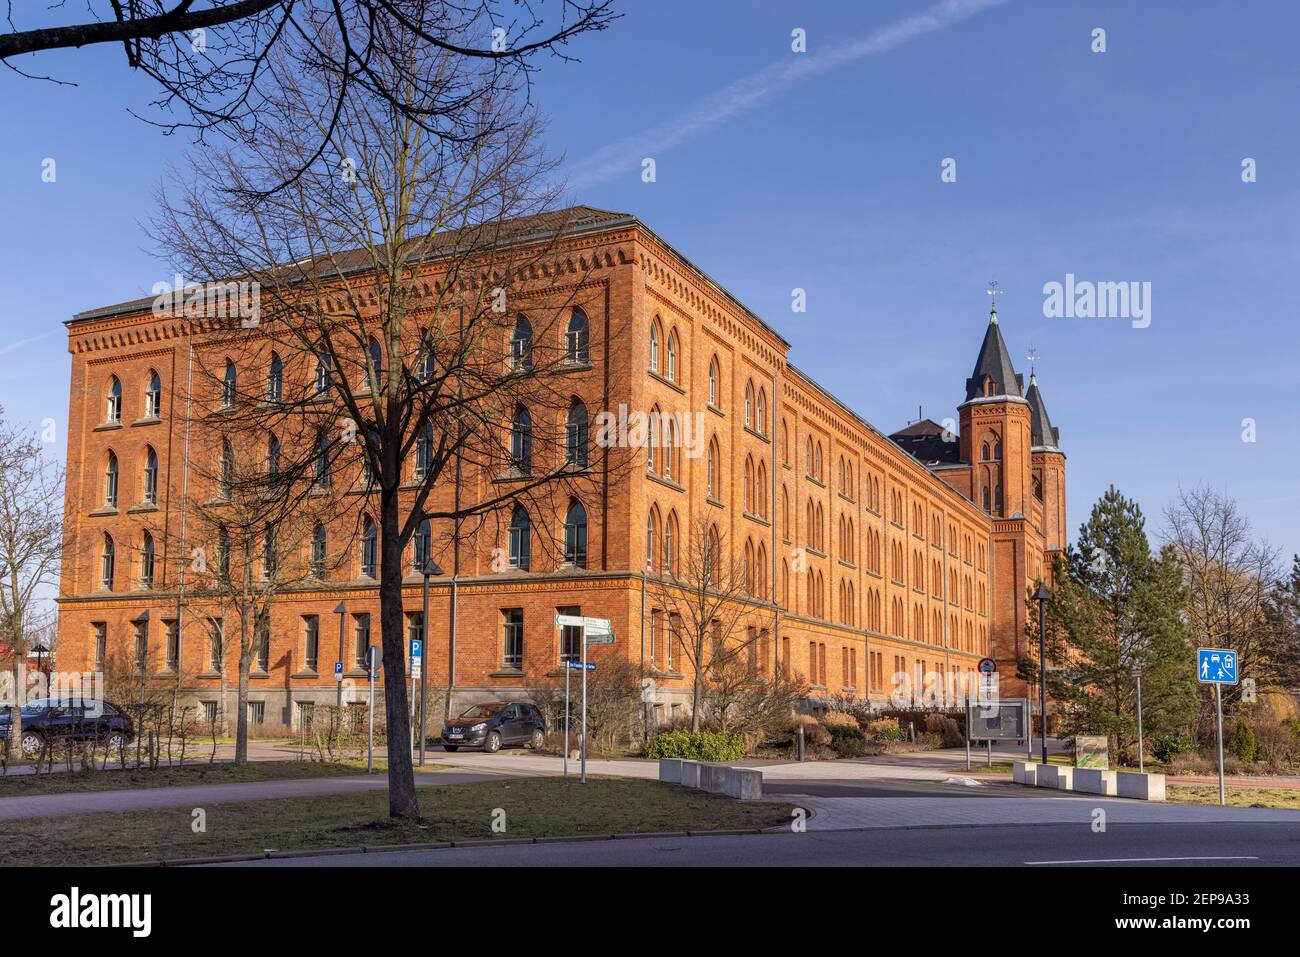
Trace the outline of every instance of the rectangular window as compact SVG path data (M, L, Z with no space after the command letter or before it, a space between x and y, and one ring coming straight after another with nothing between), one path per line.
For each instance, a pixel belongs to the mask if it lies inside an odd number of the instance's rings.
M670 613L668 620L668 634L666 639L664 657L666 671L673 671L673 656L677 649L678 643L684 641L682 616L677 613Z
M523 610L518 608L503 609L503 666L508 669L522 670L523 664L523 651L524 633Z
M211 671L220 673L223 669L224 661L224 623L218 619L209 619L210 653L210 667Z
M849 649L846 647L842 647L841 663L842 673L842 684L847 686L853 683L850 681L849 658Z
M315 615L303 616L304 628L304 669L313 672L318 672L319 640L320 636L319 623L319 617Z
M822 642L819 646L819 654L818 669L819 677L824 686L828 684L826 650L826 645Z
M256 656L255 667L265 674L269 669L270 632L268 620L263 616L258 622L255 635L256 645Z
M560 658L561 662L581 660L582 628L577 626L564 626L561 635ZM581 608L577 606L558 607L557 612L562 615L581 616Z
M818 666L817 643L814 641L809 641L809 680L811 684L818 685L818 674L817 670Z
M94 655L94 668L101 671L104 667L106 656L106 644L107 626L105 622L92 622L92 632Z
M781 665L783 673L789 677L791 666L791 639L784 636L781 640Z
M856 647L850 650L850 678L849 685L855 688L858 686L858 669L856 651Z
M259 725L263 724L265 715L265 702L258 701L248 703L248 721L249 725Z
M663 647L665 643L664 632L664 614L662 609L651 609L649 634L650 638L650 659L652 667L656 666L663 657Z
M368 666L367 661L368 650L371 644L370 621L370 615L367 613L354 615L354 668L358 670L366 670Z
M180 663L180 636L178 622L174 620L164 622L166 633L166 670L173 672L179 671Z
M210 727L216 723L218 714L218 702L214 701L201 701L204 723Z
M407 612L407 629L408 651L411 647L410 643L424 638L424 634L423 611Z

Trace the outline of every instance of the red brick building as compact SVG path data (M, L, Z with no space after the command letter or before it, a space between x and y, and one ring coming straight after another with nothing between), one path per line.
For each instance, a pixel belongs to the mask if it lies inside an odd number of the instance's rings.
M579 207L556 247L555 266L584 328L583 349L566 370L565 386L593 423L602 411L682 413L682 449L636 449L634 466L609 480L598 471L554 510L484 524L456 548L429 545L445 575L432 580L428 657L429 683L454 688L456 705L520 693L558 670L571 638L554 625L557 612L611 619L617 641L592 649L595 661L625 658L655 680L654 709L664 719L688 708L689 677L669 643L651 583L677 563L689 528L713 526L748 571L752 594L745 617L771 667L789 667L809 677L815 697L852 696L884 702L902 675L919 685L969 673L991 651L1008 674L1024 644L1025 596L1065 538L1064 458L1034 378L1024 393L992 313L953 433L926 419L889 436L872 427L790 363L788 342L633 216ZM220 442L220 417L196 418L192 407L215 399L193 383L193 364L219 362L219 342L199 325L157 312L146 299L80 313L67 323L72 361L64 560L60 593L59 669L79 671L143 647L148 681L182 681L187 694L213 708L220 676L211 668L207 632L216 613L181 597L186 501L199 481L193 463ZM378 592L365 554L346 555L328 575L278 596L251 683L256 722L293 725L312 701L333 702L340 641L345 675L359 677L358 657L378 635ZM410 561L403 602L409 615L421 611L422 581ZM462 477L464 495L477 495L493 476ZM557 542L518 561L520 542ZM568 547L581 522L582 554Z

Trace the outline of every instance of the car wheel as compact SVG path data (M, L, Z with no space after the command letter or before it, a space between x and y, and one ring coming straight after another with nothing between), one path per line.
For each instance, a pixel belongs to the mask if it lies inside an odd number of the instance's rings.
M544 734L541 729L534 729L529 743L529 747L534 750L540 750L544 744Z
M33 757L41 753L44 745L44 740L42 736L35 732L28 731L22 733L20 739L20 748L24 756Z
M459 746L453 745L444 745L443 748L445 752L451 752L453 753L459 751Z
M494 731L488 734L483 745L483 749L485 753L494 753L500 750L501 744L501 737L498 732Z

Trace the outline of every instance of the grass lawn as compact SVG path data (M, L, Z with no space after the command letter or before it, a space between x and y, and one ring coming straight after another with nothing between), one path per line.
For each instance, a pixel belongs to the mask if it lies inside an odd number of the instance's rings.
M291 761L261 761L238 765L228 762L207 763L206 761L171 767L161 766L155 770L137 769L116 769L111 765L103 771L65 771L56 769L53 773L32 774L28 773L0 776L0 797L176 786L251 782L273 780L328 777L365 772L365 761L314 762ZM381 762L376 763L381 769L387 767Z
M722 796L639 779L590 778L586 785L560 778L528 778L420 788L419 796L424 822L394 822L387 818L387 796L385 791L295 799L212 805L206 809L206 832L195 834L192 829L192 809L187 807L0 822L0 865L81 865L254 853L269 849L288 850L468 840L508 839L660 831L761 828L789 822L791 805L763 802L741 802ZM505 812L506 832L492 832L493 813L498 808Z
M970 773L980 772L1011 775L1013 768L1013 763L995 760L990 767L987 763L986 755L972 749ZM1073 758L1065 755L1049 755L1048 763L1052 765L1073 766ZM966 769L963 762L957 766L963 773ZM1037 756L1034 763L1038 763Z
M1225 786L1225 798L1227 806L1242 807L1259 807L1300 809L1300 788L1269 788L1234 786ZM1218 789L1216 785L1182 785L1171 779L1166 778L1166 795L1168 801L1178 803L1207 804L1218 805Z

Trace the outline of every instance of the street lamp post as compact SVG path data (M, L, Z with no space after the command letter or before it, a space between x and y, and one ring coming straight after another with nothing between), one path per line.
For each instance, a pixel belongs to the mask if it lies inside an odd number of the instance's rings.
M344 659L344 622L347 609L345 601L341 601L333 611L339 616L339 637L338 656L337 661L341 667ZM342 683L341 674L336 680L336 707L341 713L342 703ZM341 714L338 719L342 721Z
M1131 672L1136 681L1138 742L1139 750L1139 771L1144 773L1144 749L1141 681L1143 672L1141 667L1135 667Z
M1046 678L1045 649L1045 603L1051 600L1051 594L1041 579L1032 598L1039 603L1040 658L1039 665L1041 741L1041 760L1044 765L1048 764L1047 743Z
M423 604L421 638L421 662L419 714L419 764L422 768L425 763L426 744L425 729L426 699L427 648L429 637L429 622L430 618L429 603L429 580L431 576L441 576L444 572L430 556L422 569L423 581Z

